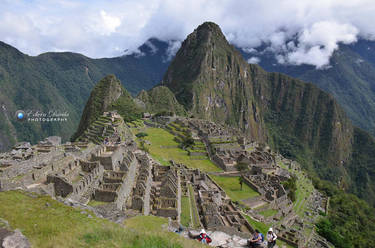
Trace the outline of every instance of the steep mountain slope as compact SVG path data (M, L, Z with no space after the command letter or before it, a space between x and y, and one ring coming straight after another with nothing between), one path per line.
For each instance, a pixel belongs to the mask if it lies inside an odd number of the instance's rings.
M188 36L177 53L165 75L162 84L170 88L175 94L178 101L182 104L197 117L216 121L240 127L249 134L251 138L258 140L265 140L264 126L263 119L260 115L260 107L254 98L255 94L253 88L247 86L251 76L251 72L248 65L241 56L226 40L218 26L212 23L205 23L197 28L193 33Z
M124 119L126 121L132 120L140 117L140 111L133 100L133 99L126 89L122 86L120 81L113 75L108 75L101 80L97 83L92 91L82 114L81 120L79 124L77 132L73 135L72 140L74 140L80 136L86 129L106 111L114 109L118 111L118 112Z
M358 159L352 155L353 149L361 143L363 138L355 138L352 124L334 98L312 84L308 84L279 73L269 73L256 65L249 65L235 48L229 45L218 26L213 23L205 23L200 26L185 40L164 77L162 84L170 88L176 95L177 100L196 116L240 127L253 139L260 141L267 141L285 156L298 160L307 168L323 178L337 182L341 182L341 186L356 189L361 186L357 178L349 173L350 164L357 168ZM370 172L375 165L366 159L360 171L370 178L374 176ZM364 198L373 203L372 183L367 183L365 191L369 194ZM368 144L375 144L373 138L368 138ZM371 157L370 151L358 151Z
M95 83L108 74L115 74L132 94L136 94L142 89L149 89L161 80L162 76L168 65L166 53L169 44L150 39L145 45L140 47L140 53L116 58L100 59L91 59L79 54L69 53L47 53L34 57L23 54L16 49L0 41L0 144L0 151L4 151L17 141L27 140L33 142L40 140L47 136L54 135L62 136L66 140L70 138L77 126L84 106ZM67 122L18 122L14 117L15 112L20 109L46 112L54 110L61 112L68 112L69 116Z
M291 76L299 78L305 81L313 83L325 91L333 95L344 109L355 125L360 127L375 135L375 41L370 41L360 40L356 43L351 45L341 45L331 58L329 67L324 69L316 69L314 66L304 65L295 66L291 65L283 65L278 63L275 58L275 54L271 52L258 52L248 53L241 51L246 59L255 56L260 59L259 65L269 71L286 73ZM257 49L262 51L262 48Z
M144 110L147 112L153 113L168 112L172 112L178 115L185 115L186 113L183 106L179 104L174 95L168 87L162 86L157 86L148 91L142 90L137 97L137 98L143 106Z

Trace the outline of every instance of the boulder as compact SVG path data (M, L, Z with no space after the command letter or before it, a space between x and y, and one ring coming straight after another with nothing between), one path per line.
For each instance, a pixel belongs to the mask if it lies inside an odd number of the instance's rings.
M2 247L5 248L29 248L31 247L29 242L27 238L17 229L16 229L13 234L10 235L4 238L2 243Z

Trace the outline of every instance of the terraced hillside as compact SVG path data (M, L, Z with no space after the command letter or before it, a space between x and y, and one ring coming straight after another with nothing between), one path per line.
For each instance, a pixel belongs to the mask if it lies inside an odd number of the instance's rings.
M111 116L111 113L108 112L107 114L101 116L90 125L83 133L79 138L78 136L78 141L89 142L96 144L100 144L105 141L110 142L116 142L115 138L119 138L124 141L132 135L130 130L128 129L120 115L117 115Z

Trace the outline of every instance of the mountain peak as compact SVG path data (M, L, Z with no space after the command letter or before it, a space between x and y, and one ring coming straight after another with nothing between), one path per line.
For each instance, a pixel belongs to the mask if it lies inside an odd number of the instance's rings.
M191 85L203 71L214 69L219 65L216 59L220 57L233 57L232 55L236 53L239 55L234 55L234 57L241 57L236 50L228 43L219 26L212 22L205 22L196 28L186 39L181 46L164 77L162 84L170 88L176 95L178 100L189 109L192 102Z
M169 88L176 95L176 99L189 111L196 117L205 119L209 119L219 123L224 123L239 127L248 131L251 138L260 141L264 141L265 137L263 123L259 115L259 107L255 101L245 99L253 99L252 87L245 87L244 83L249 84L250 69L248 64L234 47L229 44L217 23L205 22L197 28L187 38L182 44L164 77L163 84Z
M197 32L208 32L222 34L222 32L220 26L213 22L204 22L203 24L199 25L196 29Z
M215 23L211 22L204 22L204 23L200 25L195 29L193 33L188 36L187 39L188 40L192 39L197 41L201 44L207 42L207 43L211 43L219 41L219 40L226 43L225 44L229 45L229 43L227 42L225 37L221 30L220 26Z

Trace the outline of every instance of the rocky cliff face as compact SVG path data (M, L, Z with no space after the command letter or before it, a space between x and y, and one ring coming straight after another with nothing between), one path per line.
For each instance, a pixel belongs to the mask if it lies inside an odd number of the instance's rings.
M268 135L268 141L282 153L287 156L302 161L319 175L328 178L338 180L346 174L345 170L342 165L349 158L353 140L353 128L351 122L346 116L344 112L331 95L324 92L313 85L289 77L279 73L267 73L259 67L254 65L249 65L253 74L254 81L252 83L254 86L256 95L255 97L261 106Z
M358 187L357 181L349 172L349 165L353 167L352 151L359 139L354 139L353 126L333 97L315 86L279 73L269 73L256 65L249 65L242 57L236 49L227 42L219 27L213 23L204 23L197 28L183 43L167 71L162 83L174 92L178 101L186 107L194 116L239 127L251 138L260 142L266 141L279 151L285 156L300 161L307 168L321 177L341 183L341 187ZM373 166L367 160L365 168ZM367 192L372 192L367 184Z
M191 34L186 38L167 71L164 77L162 84L170 88L176 95L177 100L182 104L197 117L216 121L238 127L245 131L253 139L264 142L266 138L263 119L260 112L260 107L254 97L255 95L253 89L250 84L252 80L248 64L244 61L242 57L226 40L219 27L213 23L205 23L200 26Z

